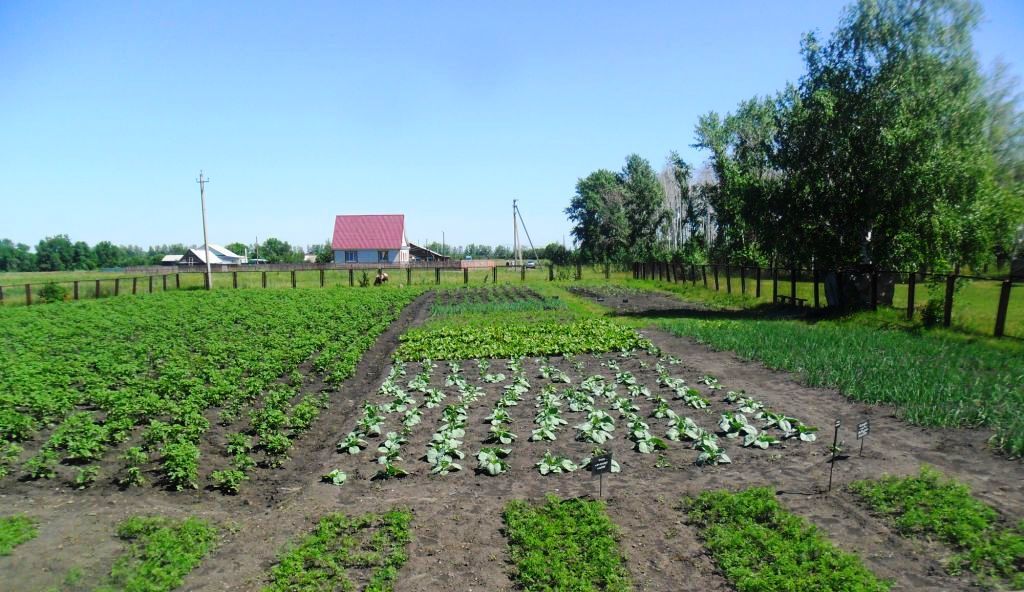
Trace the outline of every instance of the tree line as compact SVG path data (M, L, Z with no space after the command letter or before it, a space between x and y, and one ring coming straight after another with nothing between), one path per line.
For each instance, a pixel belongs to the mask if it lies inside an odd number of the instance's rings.
M108 241L102 241L92 246L83 241L72 241L65 233L40 240L34 247L7 239L0 239L0 272L69 271L107 269L135 266L159 265L164 255L181 255L191 248L197 248L202 245L171 244L150 246L146 249L130 245L116 245ZM259 243L232 242L224 246L238 255L247 255L250 260L258 258L267 263L302 263L306 254L315 255L317 263L333 263L333 250L329 241L304 248L276 238L269 238ZM501 245L494 247L482 244L448 245L433 242L423 246L429 249L459 259L469 256L475 259L512 259L512 248ZM572 253L559 243L551 243L542 248L522 250L525 259L547 259L556 264L568 264L572 259Z
M697 173L674 152L660 173L638 155L629 155L621 171L598 170L579 180L567 211L582 258L594 261L675 260L691 263L773 264L830 267L868 263L883 267L952 269L964 265L1001 264L1024 253L1024 120L1016 81L1001 63L984 73L973 50L972 35L982 14L978 4L968 0L860 0L845 9L837 30L826 40L810 32L801 41L804 75L772 96L750 98L723 116L713 110L698 118L692 145L711 155Z
M146 249L131 245L116 245L108 241L101 241L92 246L83 241L72 241L65 233L42 239L33 247L7 239L0 239L0 272L63 271L92 270L133 266L158 265L165 255L180 255L200 245L171 244L150 246ZM270 263L302 263L305 252L303 248L275 238L269 238L259 244L259 257ZM256 246L236 242L224 246L233 252L244 255L247 248L250 258L256 257Z

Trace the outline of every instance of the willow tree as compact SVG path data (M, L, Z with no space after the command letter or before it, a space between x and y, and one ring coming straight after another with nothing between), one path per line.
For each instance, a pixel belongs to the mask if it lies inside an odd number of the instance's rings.
M807 71L796 88L781 95L777 163L786 172L784 198L773 202L776 224L793 230L797 255L809 256L826 265L868 261L882 266L951 265L985 258L998 236L1008 234L1010 221L1006 214L1006 195L994 181L994 157L984 132L988 113L982 94L982 80L970 38L979 18L979 7L967 0L861 0L846 10L840 26L825 44L812 33L805 37L802 51Z

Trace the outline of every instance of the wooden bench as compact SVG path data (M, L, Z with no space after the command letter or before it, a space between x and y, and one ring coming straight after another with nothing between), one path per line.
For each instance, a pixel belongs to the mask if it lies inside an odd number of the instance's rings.
M807 299L801 298L796 298L791 296L777 295L775 301L776 303L789 304L796 306L802 307L806 306Z

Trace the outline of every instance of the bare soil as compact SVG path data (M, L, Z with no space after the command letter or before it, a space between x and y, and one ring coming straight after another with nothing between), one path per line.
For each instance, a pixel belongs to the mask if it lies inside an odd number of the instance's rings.
M475 454L487 438L486 417L504 384L480 384L488 392L472 406L465 441L464 471L446 476L429 476L429 465L420 459L442 409L429 409L402 450L409 478L373 482L376 440L359 456L336 453L334 444L354 428L363 399L382 401L377 393L401 331L426 319L430 301L421 298L409 307L360 362L356 374L331 396L331 406L296 444L291 460L278 470L259 470L236 497L209 491L168 492L150 487L124 491L105 485L78 492L62 487L17 483L0 487L3 514L25 513L40 519L40 535L0 560L3 589L18 592L59 587L69 569L78 568L86 577L63 590L87 589L104 574L123 547L113 534L118 521L138 513L204 517L225 527L218 548L185 580L184 590L259 590L283 545L307 533L324 513L382 511L399 504L415 512L408 563L400 570L397 591L494 591L515 589L500 517L504 504L513 499L539 500L550 493L563 498L598 495L598 482L585 472L542 477L533 466L546 450L580 460L593 446L573 440L572 426L583 418L562 408L567 421L555 443L529 442L536 393L549 381L539 378L539 362L529 358L524 365L533 387L511 411L519 440L511 446L510 471L496 477L474 474ZM733 465L695 467L696 453L680 442L670 442L663 457L634 452L618 419L615 437L609 444L623 472L604 476L604 494L612 520L621 528L621 543L638 590L730 590L678 507L681 497L714 488L774 487L784 505L813 522L839 547L858 554L877 575L894 580L896 590L969 590L975 587L969 576L952 577L942 568L949 551L940 545L901 537L864 509L842 487L852 480L886 474L912 474L926 463L966 483L1010 520L1024 519L1024 464L990 454L983 431L923 429L897 420L893 408L851 402L836 391L802 386L791 376L659 331L644 332L666 354L683 360L668 371L704 392L712 402L710 413L688 409L667 390L656 388L655 358L644 353L628 359L612 354L574 358L585 365L579 371L561 357L550 361L571 375L574 383L591 374L615 375L603 363L613 360L706 429L714 429L718 414L733 407L721 400L726 389L742 389L770 407L822 428L818 443L786 442L767 451L746 449L726 441ZM835 465L832 493L826 493L829 465L826 451L835 419L843 421L839 438L853 445L855 423L870 418L872 430L861 457L856 451ZM628 295L636 310L682 306L678 300ZM336 467L345 470L350 478L341 488L320 482L320 476ZM706 373L717 377L725 389L713 392L696 382ZM447 364L439 361L430 384L442 389ZM463 373L479 385L476 364L462 361ZM648 418L653 433L664 436L665 421ZM652 404L638 397L641 414L648 415ZM504 361L494 361L490 372L507 372ZM409 364L406 381L419 372L418 364ZM454 400L455 388L444 388L449 403ZM392 414L386 429L396 429L398 419Z

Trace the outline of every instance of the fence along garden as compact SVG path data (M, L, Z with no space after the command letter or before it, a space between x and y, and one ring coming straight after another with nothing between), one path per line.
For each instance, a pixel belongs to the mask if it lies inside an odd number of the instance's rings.
M632 270L633 278L641 280L657 280L672 283L688 282L693 286L700 284L705 288L729 294L753 295L756 300L767 296L765 284L770 286L771 302L815 309L826 307L849 308L858 299L873 310L881 306L905 308L907 321L913 319L919 303L921 315L934 315L936 323L948 328L954 324L958 291L971 284L975 286L970 298L961 293L962 301L982 299L989 312L973 310L972 315L986 317L992 322L992 336L1024 338L1024 292L1021 288L1021 278L1009 277L1002 279L972 275L853 269L827 270L796 268L789 269L723 265L689 265L655 262L633 263ZM941 298L921 296L920 291L941 292Z
M1024 339L1024 292L1019 278L998 280L978 276L955 274L927 274L889 271L861 272L846 270L861 275L868 292L867 304L875 309L881 305L905 308L907 319L913 318L917 305L935 299L941 306L930 311L943 326L973 326L975 331ZM280 288L356 286L367 280L372 282L377 268L389 273L390 281L408 284L496 283L500 281L608 279L612 276L608 265L545 266L536 268L498 266L463 268L447 264L379 267L375 265L305 265L213 270L215 288ZM791 269L720 265L691 266L653 262L632 264L632 276L639 280L660 280L673 283L685 282L729 294L751 295L755 298L809 307L821 308L827 303L826 286L827 272L823 270ZM64 288L56 293L58 298L76 300L181 289L200 289L205 287L205 273L195 268L166 273L0 285L0 305L29 305L50 300L42 291L46 286L55 285ZM921 292L938 290L937 298L930 298Z

